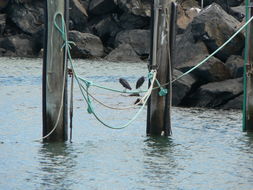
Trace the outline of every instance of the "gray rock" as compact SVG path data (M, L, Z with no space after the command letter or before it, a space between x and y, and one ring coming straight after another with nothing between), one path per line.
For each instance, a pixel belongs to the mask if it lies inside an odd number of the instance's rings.
M243 93L243 87L242 83L243 79L242 78L238 78L236 79L231 79L219 82L215 82L206 84L202 86L189 96L185 102L184 102L186 106L207 107L212 108L216 108L221 106L225 104L230 100L231 100L239 95Z
M203 3L204 1L204 6L205 6L209 5L213 3L217 3L218 4L226 10L228 7L233 7L238 6L245 0L204 0Z
M126 0L117 0L116 3L120 9L122 9L124 12L133 14L134 15L145 17L150 17L151 15L151 4L149 0L130 0L132 1Z
M91 0L90 4L89 5L89 11L91 14L98 15L102 15L113 11L116 7L116 5L113 0Z
M130 44L138 55L141 56L146 56L149 54L150 48L150 32L149 30L145 30L137 29L135 30L127 30L119 32L116 36L115 41L115 47L119 46L119 44Z
M85 4L79 0L70 0L70 7L69 16L72 23L72 26L70 26L71 30L77 30L83 32L87 32L87 28L88 18L86 10L87 8Z
M245 6L238 6L236 7L232 7L231 9L233 14L232 15L236 18L237 18L241 17L240 21L245 20L245 14L246 16L245 9L246 11Z
M181 7L186 10L187 9L189 9L193 7L199 7L199 5L197 1L195 0L186 0L188 1L184 0L177 0L177 2L180 6Z
M0 14L0 35L2 35L5 29L6 23L6 14Z
M4 9L8 4L9 2L9 0L0 0L0 10Z
M244 15L245 15L245 10L246 10L245 6L236 6L238 7L233 7L231 8L233 11L238 12Z
M243 76L244 68L243 69L244 65L244 60L241 56L231 55L228 59L225 64L227 68L228 68L232 78L238 78Z
M124 12L119 18L119 25L124 29L129 29L127 30L136 29L142 29L147 28L148 25L149 27L150 18L148 17L144 17L137 15L135 15L131 13Z
M242 109L243 107L243 95L244 94L240 95L233 99L229 101L224 105L221 106L222 109Z
M185 33L177 37L176 44L176 56L175 54L176 60L175 67L180 66L178 65L183 65L190 60L194 61L192 62L198 62L196 61L195 61L195 57L199 57L201 55L206 55L209 53L208 50L205 45L204 42L200 41L199 41L195 43L193 36L190 30L188 29Z
M37 32L43 28L44 18L44 6L43 1L35 1L32 3L27 3L23 4L13 3L8 6L7 14L8 16L12 21L18 27L25 33L29 34L33 34Z
M172 94L173 92L172 99L172 105L176 106L180 105L181 101L185 98L188 93L189 93L196 81L191 75L187 75L172 83ZM174 79L182 75L183 73L180 71L176 69L174 69L173 72L173 79Z
M192 22L193 18L197 16L199 14L200 8L195 5L188 7L188 4L185 8L185 6L181 4L177 6L177 24L178 30L183 31L187 28L188 24ZM188 1L183 1L186 2Z
M204 83L219 81L220 81L232 78L231 77L229 70L225 65L225 64L216 58L215 57L211 57L211 58L191 72L192 75L196 77L196 80L203 84ZM181 65L178 65L176 68L184 72L185 72L191 69L203 60L209 55L207 54L201 54L203 55L198 55L193 58L195 59L189 59L188 61Z
M120 46L110 52L105 58L109 61L118 62L116 61L133 62L141 62L141 60L137 54L136 53L131 46L132 45L126 44L121 44Z
M35 52L35 45L33 41L30 36L24 35L14 35L16 36L12 36L4 38L0 38L0 48L2 49L1 52L3 56L10 56L27 57L33 57L38 55L38 52Z
M112 47L114 42L114 39L116 35L121 29L115 21L111 15L107 15L100 19L99 22L95 23L92 27L92 29L95 35L99 36L105 45L108 46Z
M195 41L201 40L204 41L209 50L210 53L215 50L223 44L236 32L238 27L241 24L235 18L225 12L220 6L216 4L212 4L201 11L199 15L195 17L188 30L188 33L190 30L193 34ZM229 55L240 55L244 46L244 34L241 32L228 44L222 49L222 54L218 54L215 56L224 61L228 58ZM223 54L223 58L222 55Z
M99 37L96 36L89 33L83 33L76 31L70 31L69 34L69 39L75 43L77 45L73 45L71 51L73 58L91 58L102 57L104 54L104 50L102 42Z

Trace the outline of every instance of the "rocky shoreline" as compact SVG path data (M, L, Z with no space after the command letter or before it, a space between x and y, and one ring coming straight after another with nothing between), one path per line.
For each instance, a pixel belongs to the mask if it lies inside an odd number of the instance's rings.
M70 27L69 38L77 44L72 49L72 54L74 58L101 58L110 61L117 61L136 62L147 61L149 55L150 37L150 17L151 13L149 0L70 0ZM178 20L177 22L178 30L176 42L176 60L173 73L174 77L180 76L181 74L194 66L209 55L231 37L244 23L244 14L245 6L242 0L230 0L227 5L226 0L205 0L204 8L202 11L200 5L201 0L178 0ZM245 36L242 31L225 47L218 53L203 65L190 74L173 83L173 105L177 106L219 108L226 109L241 109L243 92L242 82L243 70L243 57ZM0 0L0 56L33 57L41 56L43 50L44 16L45 0Z

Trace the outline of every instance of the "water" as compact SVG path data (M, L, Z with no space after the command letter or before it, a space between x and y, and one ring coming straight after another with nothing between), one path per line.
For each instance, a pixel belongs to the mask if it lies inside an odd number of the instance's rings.
M91 115L87 114L85 105L79 91L75 85L74 120L73 142L45 144L34 140L41 137L42 124L41 117L41 59L20 59L0 58L1 69L0 74L0 104L1 108L0 115L0 190L43 190L137 190L177 189L184 190L207 189L229 189L248 190L253 188L253 135L241 132L241 111L227 111L196 109L173 108L173 135L168 138L151 138L145 136L145 111L140 115L139 119L127 128L120 130L108 129L97 122ZM95 82L117 88L121 88L117 81L119 77L125 76L133 86L137 78L146 72L146 63L116 63L76 60L75 64L79 74ZM137 110L123 111L110 111L96 104L95 109L104 120L112 125L118 126L128 121ZM133 103L136 99L97 89L91 89L92 93L103 102L116 106L124 106Z

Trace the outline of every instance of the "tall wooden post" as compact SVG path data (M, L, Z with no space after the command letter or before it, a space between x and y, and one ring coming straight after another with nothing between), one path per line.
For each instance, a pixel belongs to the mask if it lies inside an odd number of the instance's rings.
M154 0L154 4L152 14L153 23L151 31L152 37L151 56L151 61L148 69L157 69L157 79L161 85L170 82L172 78L172 56L175 34L175 32L176 6L173 0ZM171 134L171 121L170 112L171 106L172 88L171 83L169 85L162 87L167 89L168 93L164 96L160 96L159 93L160 89L153 90L148 103L147 120L147 135L160 136L164 134L166 136ZM159 87L156 82L154 87Z
M247 46L248 51L245 58L247 62L247 85L246 104L245 125L244 130L253 132L253 21L251 21L247 28L247 35L248 37ZM248 9L248 16L250 19L253 15L253 0L250 0L249 6Z
M62 47L64 43L61 34L54 25L55 20L60 27L65 27L62 24L62 19L59 14L56 18L55 15L57 12L63 15L67 24L68 22L68 14L69 4L68 0L46 0L46 8L45 35L44 48L43 71L43 85L42 89L43 97L43 137L49 136L43 139L46 141L63 141L67 140L67 87L67 76L66 72L67 66L66 51Z

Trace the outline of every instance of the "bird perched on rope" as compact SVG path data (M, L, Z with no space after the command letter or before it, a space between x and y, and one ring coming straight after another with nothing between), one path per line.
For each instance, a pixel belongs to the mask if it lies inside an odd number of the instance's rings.
M134 105L138 104L139 106L143 105L143 104L140 98L137 98L135 102L134 101Z
M143 84L145 81L145 80L144 76L143 76L139 78L136 83L136 89L140 88Z
M127 79L122 78L119 78L119 81L122 86L126 89L132 90L132 89L130 85L126 80Z

